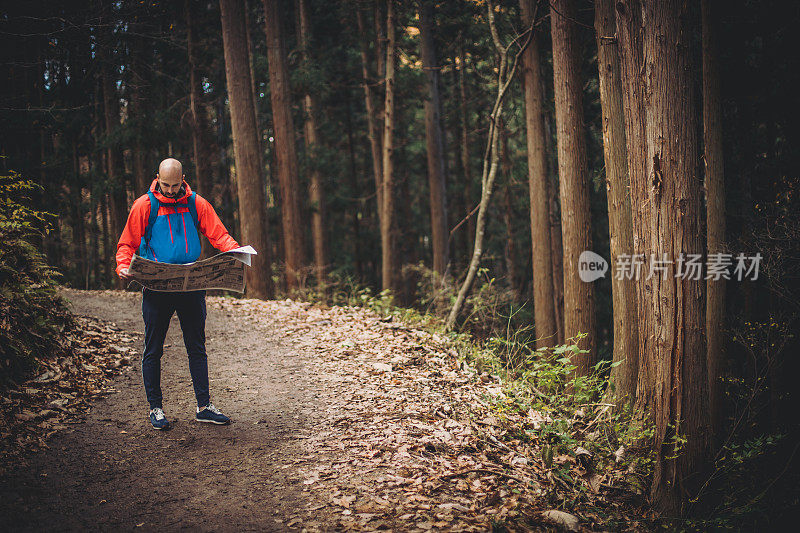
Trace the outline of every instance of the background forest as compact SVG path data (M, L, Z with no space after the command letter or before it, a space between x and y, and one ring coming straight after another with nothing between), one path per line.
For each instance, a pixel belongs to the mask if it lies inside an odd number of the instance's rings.
M179 158L191 188L210 200L234 238L259 250L259 259L248 273L248 296L263 299L289 297L336 303L379 300L431 314L488 345L503 343L505 363L524 365L513 358L573 342L571 375L586 376L601 366L612 383L604 398L649 414L638 421L654 428L648 445L658 452L649 496L664 510L681 512L705 486L693 472L716 472L734 487L756 486L758 495L716 490L711 507L733 500L755 521L765 500L785 510L798 505L796 388L800 294L800 125L796 111L800 81L800 3L776 0L677 2L558 0L439 1L273 0L172 1L2 1L0 44L0 151L5 203L15 182L35 182L25 191L30 205L56 216L32 221L33 242L66 285L81 289L123 288L114 275L116 244L133 200L146 192L163 158ZM613 280L614 264L622 253L729 253L750 256L762 257L757 279L656 283ZM577 280L578 255L590 249L611 263L608 275L589 284ZM6 247L14 230L7 223L0 231ZM7 264L24 251L2 255Z

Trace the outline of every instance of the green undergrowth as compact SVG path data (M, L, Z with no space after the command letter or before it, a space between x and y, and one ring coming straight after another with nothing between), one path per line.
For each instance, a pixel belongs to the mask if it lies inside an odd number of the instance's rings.
M49 358L62 354L65 348L62 343L64 329L72 323L72 318L64 302L56 292L58 273L48 265L42 253L36 245L47 231L53 216L33 208L35 195L42 189L34 183L23 179L16 173L0 176L0 388L29 376L35 370L37 359Z

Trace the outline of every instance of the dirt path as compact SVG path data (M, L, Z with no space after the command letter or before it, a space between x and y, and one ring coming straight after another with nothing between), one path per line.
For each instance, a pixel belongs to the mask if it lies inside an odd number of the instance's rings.
M26 463L9 468L0 480L0 530L59 530L340 531L487 531L499 526L513 532L553 528L549 508L575 512L582 528L605 528L609 516L627 523L614 501L618 492L615 476L587 472L571 455L561 455L545 466L538 431L548 414L516 409L496 377L478 373L460 360L449 339L362 308L320 307L301 302L244 300L208 297L207 337L212 401L235 421L228 427L194 423L194 398L177 317L167 338L162 366L165 411L175 425L169 432L155 432L149 426L139 358L113 382L117 392L95 402L85 421L50 437L48 450L26 456ZM64 291L76 314L109 320L142 343L139 293ZM580 499L565 507L574 490L552 471L556 469L582 489Z
M4 479L2 494L3 524L22 530L127 530L131 529L254 530L285 530L292 517L306 508L294 462L304 454L303 442L319 419L319 405L308 385L309 352L295 349L278 336L271 322L255 322L228 314L209 304L207 335L212 401L235 421L226 428L194 422L194 398L179 323L174 316L166 342L162 370L165 410L175 426L170 432L155 432L149 427L139 360L114 383L119 392L97 402L84 423L51 438L49 452L33 455L29 466ZM68 292L75 313L110 320L131 334L143 331L140 294Z

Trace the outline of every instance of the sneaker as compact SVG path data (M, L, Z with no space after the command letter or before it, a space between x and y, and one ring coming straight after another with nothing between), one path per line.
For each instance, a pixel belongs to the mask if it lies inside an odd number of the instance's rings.
M203 408L197 408L196 420L200 422L212 423L220 425L224 425L230 423L230 418L221 413L212 403L210 403Z
M170 428L170 423L166 418L162 408L155 408L150 410L149 419L154 429L159 430L165 430Z

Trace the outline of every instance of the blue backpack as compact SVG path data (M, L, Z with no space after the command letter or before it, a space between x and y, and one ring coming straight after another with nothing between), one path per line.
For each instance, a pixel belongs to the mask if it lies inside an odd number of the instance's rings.
M164 263L182 264L194 262L198 259L201 251L198 217L196 207L196 193L190 194L187 204L169 203L161 203L151 191L147 191L150 201L150 213L147 225L139 249L139 255L148 259ZM174 209L174 213L158 216L160 206ZM191 217L191 224L187 225L185 217L186 212L178 212L181 207L188 207L188 212Z

